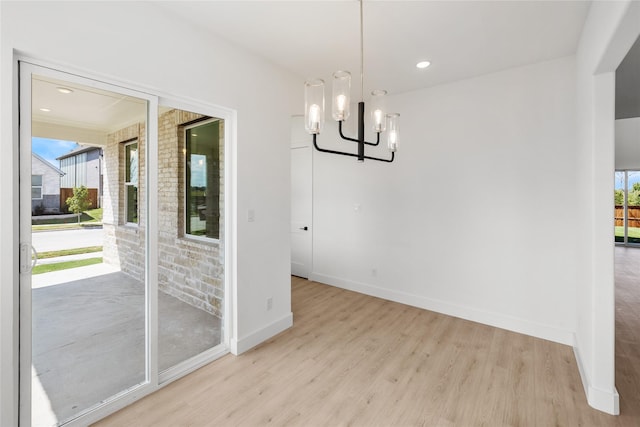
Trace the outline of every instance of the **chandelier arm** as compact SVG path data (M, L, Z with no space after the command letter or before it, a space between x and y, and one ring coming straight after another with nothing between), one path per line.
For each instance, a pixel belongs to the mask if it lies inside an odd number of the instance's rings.
M313 144L316 150L327 153L334 154L342 155L352 157L359 157L359 155L355 153L342 152L334 150L320 148L317 144L317 134L313 134ZM379 161L386 162L390 163L394 161L395 157L395 153L391 151L391 159L377 158L376 157L364 156L364 159L374 160Z
M358 154L352 153L344 152L333 150L320 148L317 144L317 134L313 134L313 144L317 151L333 154L336 154L348 156L353 157L358 157Z
M358 139L348 137L343 134L342 126L343 120L341 120L337 123L339 123L339 133L340 137L344 140L350 141L358 143L359 142Z
M364 156L365 159L374 160L391 163L392 162L393 162L395 157L395 153L393 152L391 152L391 159L376 158L374 157Z
M361 142L357 139L348 137L344 135L342 126L343 120L342 120L338 122L339 124L339 134L342 139L345 140L357 143ZM380 141L380 134L381 133L377 132L377 140L375 143L364 141L364 144L375 146L379 145Z

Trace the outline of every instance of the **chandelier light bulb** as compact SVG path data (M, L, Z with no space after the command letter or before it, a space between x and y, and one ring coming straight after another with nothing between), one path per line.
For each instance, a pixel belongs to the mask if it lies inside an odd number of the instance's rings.
M316 104L312 104L309 109L309 126L312 131L317 132L319 131L320 111L320 107Z
M374 132L379 133L384 132L386 127L385 120L385 110L384 105L387 92L386 90L375 90L371 92L371 112L372 128Z
M345 107L346 103L346 96L342 94L340 94L336 99L338 112L342 114L344 114Z
M333 82L332 95L333 101L332 116L335 121L343 121L347 120L350 114L349 107L350 100L351 74L347 71L336 71L333 75Z
M388 149L392 152L396 152L398 148L399 138L399 127L398 123L400 115L397 113L387 114L388 142Z
M384 114L381 109L377 109L373 111L374 123L374 129L379 132L379 128L380 130L384 121Z
M306 131L310 134L319 134L322 130L324 119L324 81L320 79L315 79L305 82L305 125Z

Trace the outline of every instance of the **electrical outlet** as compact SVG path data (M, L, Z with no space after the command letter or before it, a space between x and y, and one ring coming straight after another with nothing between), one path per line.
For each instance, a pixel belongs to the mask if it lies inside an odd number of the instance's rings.
M270 311L272 309L273 305L273 299L274 298L270 297L268 299L267 297L267 302L266 307L267 305L267 311Z
M249 209L247 212L247 221L250 222L254 222L255 220L255 212L253 209Z

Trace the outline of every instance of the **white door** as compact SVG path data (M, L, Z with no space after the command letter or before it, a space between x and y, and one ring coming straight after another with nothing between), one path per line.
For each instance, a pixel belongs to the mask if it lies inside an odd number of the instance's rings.
M295 116L292 120L291 176L291 274L302 277L308 278L311 272L312 256L312 149L309 143L310 136L305 133L302 118Z

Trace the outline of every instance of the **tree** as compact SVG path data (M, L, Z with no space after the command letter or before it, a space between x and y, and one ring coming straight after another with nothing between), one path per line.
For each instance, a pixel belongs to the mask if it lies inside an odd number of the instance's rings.
M624 191L621 189L615 189L615 194L614 198L615 202L615 205L623 205L624 203Z
M633 183L632 187L628 191L628 202L627 202L629 206L640 206L640 183L636 182L637 183Z
M80 221L81 214L87 210L91 206L91 202L89 198L89 194L88 189L84 186L79 187L73 187L73 196L66 199L66 203L68 206L70 211L78 215L78 224Z

